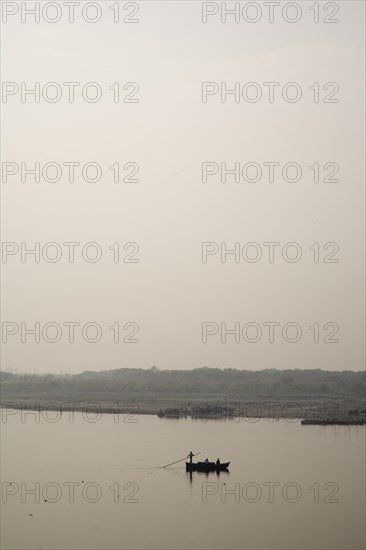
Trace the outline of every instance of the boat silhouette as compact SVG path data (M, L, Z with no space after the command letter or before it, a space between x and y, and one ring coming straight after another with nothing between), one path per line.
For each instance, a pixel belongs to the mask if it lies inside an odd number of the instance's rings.
M223 471L228 470L228 468L230 464L230 462L221 463L211 462L198 462L196 463L186 462L186 470L187 472L192 471Z

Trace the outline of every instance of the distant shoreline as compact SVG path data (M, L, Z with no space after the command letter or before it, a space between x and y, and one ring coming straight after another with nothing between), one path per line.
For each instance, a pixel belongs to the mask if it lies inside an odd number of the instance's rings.
M300 399L275 396L269 399L257 396L234 396L217 399L218 396L177 396L164 397L157 395L151 396L117 396L120 398L92 395L87 399L79 395L63 396L48 395L40 397L20 395L1 395L2 418L12 415L14 410L19 411L26 417L27 412L38 412L45 419L51 418L51 413L65 414L82 413L91 423L98 415L105 414L124 416L127 422L133 422L133 418L138 415L151 415L166 419L190 418L194 420L219 420L242 419L252 423L261 419L283 419L294 422L301 421L306 425L322 425L333 424L353 425L366 423L366 414L365 401L350 395L331 399L323 397L317 400L308 397Z

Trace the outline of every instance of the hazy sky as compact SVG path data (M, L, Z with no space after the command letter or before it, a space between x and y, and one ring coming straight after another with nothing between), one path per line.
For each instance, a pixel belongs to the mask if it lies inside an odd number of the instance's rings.
M21 9L34 7L34 2L2 2L20 8L2 26L2 80L31 88L55 81L63 95L56 103L28 96L22 103L20 91L3 101L3 139L2 154L3 170L20 169L2 183L2 239L8 252L20 251L3 259L2 332L16 331L2 346L2 369L23 372L75 372L125 367L193 368L203 366L249 369L282 368L364 369L364 171L364 2L354 1L319 4L319 23L314 23L313 2L298 2L303 12L297 24L284 21L282 11L287 2L282 2L271 24L263 1L255 3L263 12L258 23L235 22L233 16L223 23L218 12L203 23L201 1L120 3L121 19L138 8L137 23L113 23L112 1L99 2L102 18L94 25L83 20L80 7L75 10L75 23L69 23L65 2L58 2L60 22L35 21L31 16L21 23ZM256 163L262 168L262 178L251 182L228 175L226 183L220 180L220 172L202 181L202 165L205 161L214 166ZM263 257L256 263L228 255L223 263L219 252L202 261L202 242L218 243L212 249L240 247L252 257L256 250L244 245L255 242ZM21 162L30 168L35 164L58 163L63 168L60 181L35 180L29 173L21 182ZM28 256L21 262L22 241L30 248L55 241L63 252L59 263ZM244 86L253 81L263 97L256 103L229 95L221 102L220 90L222 82L231 90L236 83L251 96L256 89ZM263 336L255 343L229 336L221 343L221 322L229 329L240 323L250 340L259 326ZM111 244L119 242L122 258L135 251L136 244L123 251L124 243L138 243L137 263L114 262ZM125 83L138 83L137 103L114 102L111 86L118 81L122 98L136 90L135 84L123 90ZM80 329L89 322L97 323L103 332L98 343L84 342ZM97 242L103 255L98 263L87 262L80 253L83 245ZM81 91L88 82L97 82L103 94L95 104L83 99ZM81 167L92 161L103 169L99 182L84 181ZM297 344L284 341L282 327L293 321L303 332ZM114 342L115 332L107 328L119 322L121 340L139 324L138 343ZM303 255L297 263L283 260L282 249L289 242L296 242ZM281 168L288 163L297 163L303 171L299 181L284 181ZM283 100L284 84L294 81L303 94L297 103ZM111 166L119 162L121 180L138 165L137 182L114 182ZM22 332L21 322L29 328L40 322L40 343ZM51 325L42 336L42 328L51 321L63 328L58 342L48 342L56 333ZM202 82L216 83L209 88L219 91L202 102ZM69 262L66 242L77 242L74 264ZM69 103L66 82L76 82L74 103ZM74 182L69 182L66 163L77 162ZM274 263L268 262L268 242L277 242ZM209 322L213 333L202 343L202 322ZM279 163L273 183L268 180L268 163ZM325 343L337 323L339 343ZM268 101L268 82L276 82L274 102ZM69 343L68 322L76 322L74 343ZM338 164L337 182L323 181ZM270 344L268 322L279 323ZM314 182L315 162L319 162L320 182ZM314 102L315 82L319 83L319 102ZM319 243L320 262L314 262L315 247ZM338 23L323 23L325 17L340 19ZM319 322L319 343L314 342L316 327ZM95 338L92 325L86 332L90 339ZM45 17L56 17L52 5ZM323 263L326 256L339 263ZM288 7L288 19L297 14ZM52 166L46 178L55 177ZM287 337L295 338L291 325ZM340 101L324 103L326 97ZM211 10L222 3L211 2ZM332 16L334 5L341 9ZM85 13L94 18L93 8ZM295 178L290 168L288 179Z

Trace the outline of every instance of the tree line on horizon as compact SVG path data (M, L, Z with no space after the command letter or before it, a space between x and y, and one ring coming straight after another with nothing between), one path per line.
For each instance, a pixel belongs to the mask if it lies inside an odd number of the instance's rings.
M35 393L39 394L65 392L69 394L78 393L103 392L127 394L132 393L168 393L246 394L269 395L275 394L296 396L315 395L366 395L366 373L362 371L327 371L319 369L288 369L284 370L268 369L256 371L232 369L223 369L203 367L190 370L163 370L153 367L149 369L124 368L94 372L89 370L78 374L21 374L6 372L0 373L1 389L2 394Z

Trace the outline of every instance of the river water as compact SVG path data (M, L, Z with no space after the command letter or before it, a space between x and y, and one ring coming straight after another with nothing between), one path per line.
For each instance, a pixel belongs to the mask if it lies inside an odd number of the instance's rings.
M96 417L79 413L47 416L32 412L22 418L20 410L10 415L3 415L1 424L2 512L1 548L6 549L222 549L362 549L365 545L365 432L364 426L301 426L299 421L226 421L179 419L160 419L154 416L123 416L103 415ZM186 473L184 461L167 468L160 467L186 456L190 450L201 453L198 458L231 462L229 473Z

